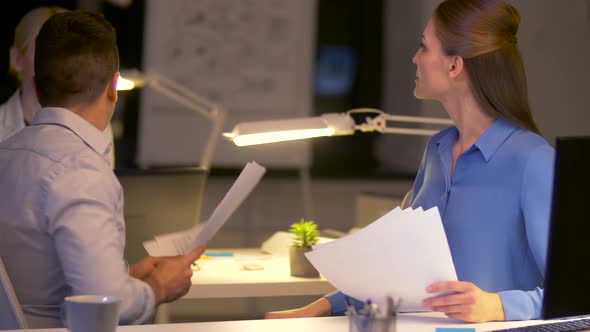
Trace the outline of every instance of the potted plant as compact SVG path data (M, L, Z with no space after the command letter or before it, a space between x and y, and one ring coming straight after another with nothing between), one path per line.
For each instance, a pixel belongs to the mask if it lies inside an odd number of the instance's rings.
M318 242L319 236L316 223L312 221L307 221L302 218L300 221L292 224L289 231L293 236L293 241L290 250L290 270L292 276L303 277L319 277L319 273L304 254L312 249L310 248Z

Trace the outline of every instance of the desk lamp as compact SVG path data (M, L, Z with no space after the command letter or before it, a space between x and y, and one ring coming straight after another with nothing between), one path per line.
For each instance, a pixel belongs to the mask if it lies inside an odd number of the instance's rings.
M387 126L387 121L396 122L435 125L449 125L453 123L451 119L424 117L392 115L377 109L365 108L360 108L341 113L327 113L317 117L300 118L239 123L234 127L232 132L223 134L227 139L231 140L238 146L245 146L278 142L326 136L333 136L352 135L357 130L364 132L378 132L386 134L399 134L429 136L435 134L439 130L431 129L392 127ZM357 124L353 118L353 114L363 114L374 115L365 117L365 122Z
M224 133L224 137L232 141L238 146L246 146L279 142L326 136L332 136L353 135L355 131L388 133L429 136L435 134L439 130L429 129L394 127L387 127L387 121L407 123L437 125L449 125L453 122L449 119L424 117L391 115L376 109L366 108L352 109L344 113L327 113L317 117L287 119L238 123L231 133ZM313 215L309 169L301 169L301 180L304 203L304 211L308 217ZM363 123L357 124L352 114L367 114Z
M206 146L201 157L201 165L204 169L209 170L217 143L221 135L225 121L227 117L227 112L222 109L220 105L213 103L205 98L198 95L193 92L188 88L172 80L167 78L156 72L150 72L146 73L135 70L122 70L117 85L117 90L129 90L136 87L149 86L158 92L166 96L175 102L206 118L211 121L213 127L206 142Z

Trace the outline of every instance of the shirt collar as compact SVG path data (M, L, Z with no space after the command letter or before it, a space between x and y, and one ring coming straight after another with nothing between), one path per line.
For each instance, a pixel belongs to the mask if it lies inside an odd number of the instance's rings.
M41 109L35 116L32 125L53 124L64 126L81 138L85 143L103 157L108 158L112 144L110 140L104 136L102 132L85 120L76 114L64 108L56 107L47 107Z
M515 126L501 119L497 119L477 140L473 145L478 148L484 157L487 163L491 159L494 154L504 142L512 133L516 128Z
M452 145L456 142L459 137L459 134L457 128L453 126L453 127L448 128L444 134L439 137L436 143L437 147L437 149L445 151L451 151L452 149Z
M472 148L475 148L479 150L487 163L503 143L511 134L516 128L515 126L501 119L497 119L474 143ZM451 150L453 143L459 138L459 133L456 127L451 127L446 134L438 138L437 147L445 150Z

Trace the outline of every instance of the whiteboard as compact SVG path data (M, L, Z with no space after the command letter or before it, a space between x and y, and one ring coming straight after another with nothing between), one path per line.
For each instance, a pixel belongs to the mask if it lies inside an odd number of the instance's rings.
M229 132L237 122L308 116L312 114L313 61L315 49L316 0L147 0L146 5L143 59L145 72L157 72L189 88L195 93L221 105L229 114L224 131ZM138 164L145 166L198 165L211 125L209 121L146 86L141 95L138 146ZM242 166L248 161L255 160L266 166L289 168L311 165L311 153L309 143L305 141L237 148L233 143L220 139L213 161L213 166L224 167Z

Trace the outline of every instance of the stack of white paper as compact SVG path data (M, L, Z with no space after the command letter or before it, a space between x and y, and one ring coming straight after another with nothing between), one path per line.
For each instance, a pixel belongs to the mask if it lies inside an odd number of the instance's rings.
M143 242L144 247L150 256L168 256L181 255L185 254L199 245L205 245L216 233L230 217L252 191L265 173L266 169L255 162L249 162L242 171L235 182L204 225L197 224L191 229L184 231L156 236L155 240Z
M423 311L430 310L421 305L423 300L434 295L426 293L425 288L432 283L442 281L456 281L457 277L440 216L437 207L424 211L420 208L415 210L408 209L402 210L398 207L359 231L334 241L316 246L306 256L315 267L331 284L344 293L359 300L366 301L370 299L375 303L383 305L387 295L397 299L402 299L401 311Z

